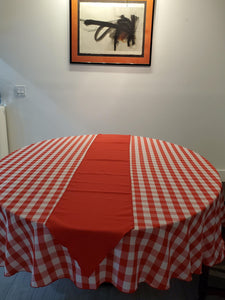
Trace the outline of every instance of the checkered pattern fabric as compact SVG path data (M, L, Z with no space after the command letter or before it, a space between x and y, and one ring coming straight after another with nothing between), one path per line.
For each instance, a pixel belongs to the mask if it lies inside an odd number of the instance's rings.
M90 277L83 276L79 265L69 254L67 249L61 245L53 238L45 224L55 205L59 201L69 182L96 136L91 134L86 136L60 138L41 142L16 151L0 161L0 263L5 269L5 275L10 276L17 272L24 270L32 273L31 286L36 287L44 286L60 278L70 278L78 288L95 289L103 282L110 282L123 292L130 293L136 290L139 282L146 282L153 287L160 289L168 289L170 285L170 279L174 277L185 280L191 280L192 273L201 273L201 264L212 265L220 262L224 257L224 244L221 238L220 224L225 218L223 191L218 173L208 161L194 152L180 146L154 139L132 136L130 143L130 165L134 223L134 229L124 236L118 244L105 258Z
M74 173L78 167L88 149L96 136L90 134L89 136L67 137L44 141L24 148L11 154L0 162L0 204L5 208L11 212L29 220L42 223L45 223L50 214L61 197Z

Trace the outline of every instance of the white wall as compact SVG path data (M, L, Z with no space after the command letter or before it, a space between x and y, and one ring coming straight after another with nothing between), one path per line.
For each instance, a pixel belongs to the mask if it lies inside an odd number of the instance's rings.
M220 171L224 180L225 170L225 6L225 0L157 0L155 4L155 12L153 34L152 67L77 65L69 65L69 0L0 0L0 88L2 88L7 108L9 139L11 151L20 147L45 138L93 133L116 133L146 136L157 138L184 145L203 155ZM23 99L14 98L13 89L15 84L25 84L27 88L27 97Z

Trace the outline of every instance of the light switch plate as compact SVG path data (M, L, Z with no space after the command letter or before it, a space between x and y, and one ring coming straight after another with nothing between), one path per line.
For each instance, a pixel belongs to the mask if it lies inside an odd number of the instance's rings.
M22 85L16 85L14 89L15 93L15 96L18 97L26 97L26 86Z

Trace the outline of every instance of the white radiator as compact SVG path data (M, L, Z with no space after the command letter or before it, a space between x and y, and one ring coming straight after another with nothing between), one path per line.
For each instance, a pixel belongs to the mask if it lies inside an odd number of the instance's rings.
M6 121L6 117L5 108L4 106L0 106L0 159L9 154L8 146L7 129Z

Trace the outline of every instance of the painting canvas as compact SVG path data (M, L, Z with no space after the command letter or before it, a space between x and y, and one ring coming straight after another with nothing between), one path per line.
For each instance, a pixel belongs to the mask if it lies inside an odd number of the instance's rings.
M70 59L71 63L97 63L120 64L131 64L150 65L151 57L152 20L153 18L153 0L141 1L99 1L97 2L89 0L71 0L70 5L70 39L71 37Z

